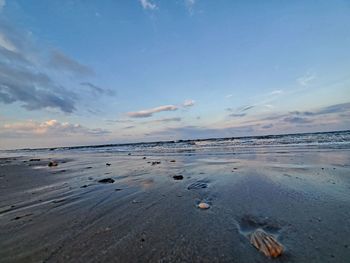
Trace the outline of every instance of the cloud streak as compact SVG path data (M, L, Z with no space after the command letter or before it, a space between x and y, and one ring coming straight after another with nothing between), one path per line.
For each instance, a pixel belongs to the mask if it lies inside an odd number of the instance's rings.
M66 122L62 123L52 119L44 122L28 121L6 124L1 128L0 133L5 136L14 137L18 136L25 137L49 135L71 135L75 134L86 135L92 135L96 136L108 134L109 131L101 129L90 129L85 127L78 124L71 124Z
M127 115L132 118L145 118L153 116L153 114L166 111L174 111L178 110L178 107L174 105L165 105L161 106L149 109L137 111L135 112L128 112Z
M50 66L55 69L58 70L75 75L82 76L89 76L94 75L94 71L89 67L84 65L69 57L57 50L53 51L52 51L50 58L49 65Z

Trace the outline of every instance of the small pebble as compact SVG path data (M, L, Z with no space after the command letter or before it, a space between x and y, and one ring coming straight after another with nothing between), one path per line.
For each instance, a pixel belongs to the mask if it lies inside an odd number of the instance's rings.
M110 163L106 163L106 166L111 166L111 164Z
M210 205L204 202L202 202L198 204L198 208L203 209L209 209L210 207Z

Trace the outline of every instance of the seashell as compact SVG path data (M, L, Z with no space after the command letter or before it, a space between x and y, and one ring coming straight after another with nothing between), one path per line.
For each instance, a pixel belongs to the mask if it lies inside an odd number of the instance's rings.
M198 208L203 209L209 209L210 207L210 205L204 202L202 202L198 204Z
M273 235L267 233L263 230L259 228L258 227L250 236L250 243L261 252L265 254L265 256L270 257L276 258L282 254L284 249L283 245L278 242Z

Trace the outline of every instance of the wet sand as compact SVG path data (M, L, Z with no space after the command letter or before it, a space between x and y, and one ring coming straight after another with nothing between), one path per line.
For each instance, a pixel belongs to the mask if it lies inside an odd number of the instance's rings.
M293 151L234 154L208 154L138 155L98 153L64 155L41 156L6 158L0 159L0 262L241 262L349 262L350 256L350 150ZM252 246L246 237L259 227L274 235L285 248L283 255L275 259L268 258ZM211 205L209 209L201 210L196 206L203 201ZM50 160L57 161L58 167L47 167ZM40 161L28 161L33 158L40 158ZM103 182L98 181L107 178L114 179Z

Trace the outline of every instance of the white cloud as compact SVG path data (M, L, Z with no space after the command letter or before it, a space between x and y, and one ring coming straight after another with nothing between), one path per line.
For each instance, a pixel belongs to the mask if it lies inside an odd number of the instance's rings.
M283 93L283 90L275 90L271 92L270 95L278 95Z
M95 135L99 135L108 133L108 131L100 129L90 129L80 125L81 124L73 124L66 122L61 123L56 120L52 119L44 122L40 122L29 120L28 121L6 124L1 127L0 133L5 134L10 134L11 136L20 135L29 135L33 136L38 135L48 135L56 134L67 135L72 134Z
M156 113L164 111L174 111L178 110L178 107L174 105L165 105L161 106L149 109L137 111L135 112L129 112L126 114L130 117L135 118L145 118L150 117L155 113Z
M315 74L311 73L307 73L307 74L297 79L298 84L304 87L307 87L310 82L316 78Z
M190 99L186 100L185 101L182 105L184 107L189 107L194 106L195 102L194 100Z
M228 99L234 96L231 94L227 95L226 94L225 98Z
M0 13L2 11L6 4L6 0L0 0Z
M195 5L196 1L197 0L183 0L185 1L185 5L190 14L194 13L193 12L193 6Z
M15 46L11 41L7 39L5 35L3 35L0 31L0 47L1 47L9 51L16 52L17 50ZM1 9L1 0L0 1L0 11Z
M144 9L155 10L157 7L157 5L153 3L149 0L139 0L141 4Z

